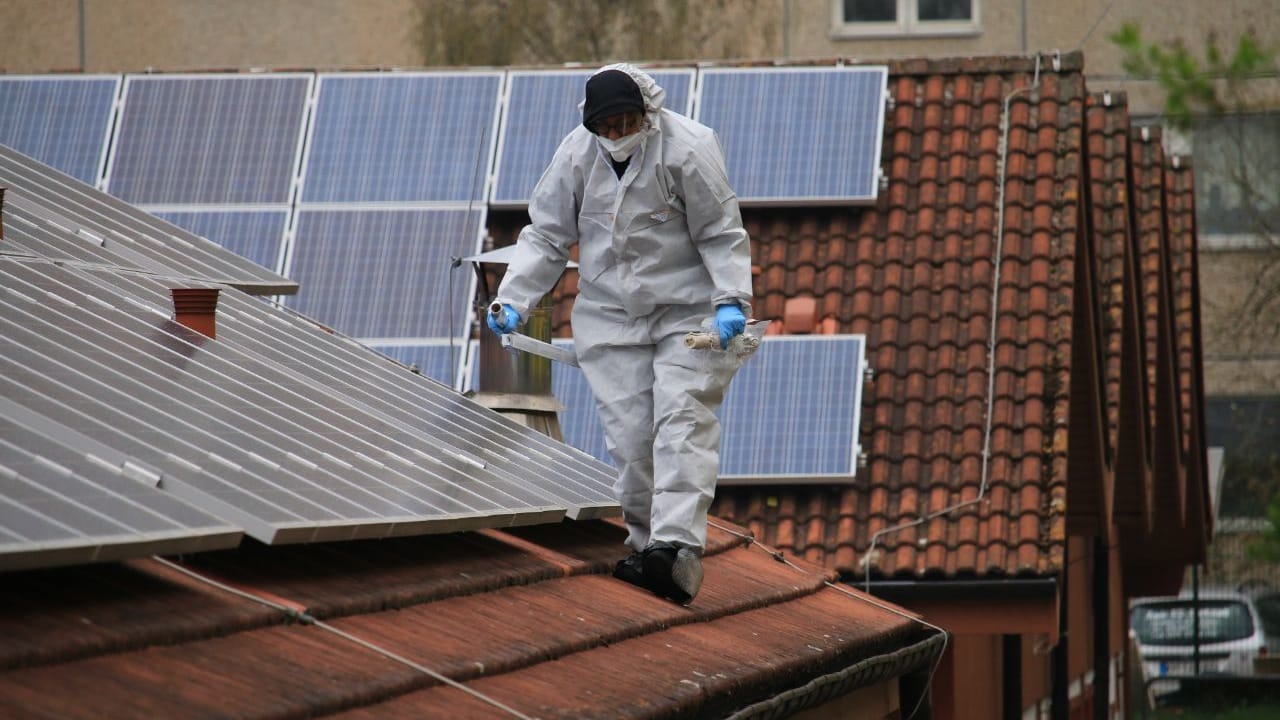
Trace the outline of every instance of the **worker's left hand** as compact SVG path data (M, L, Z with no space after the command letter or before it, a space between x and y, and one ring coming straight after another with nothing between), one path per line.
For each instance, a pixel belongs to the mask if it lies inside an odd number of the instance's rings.
M743 333L746 323L746 319L739 305L735 303L728 303L717 306L714 326L719 335L722 349L726 349L730 340L734 337Z

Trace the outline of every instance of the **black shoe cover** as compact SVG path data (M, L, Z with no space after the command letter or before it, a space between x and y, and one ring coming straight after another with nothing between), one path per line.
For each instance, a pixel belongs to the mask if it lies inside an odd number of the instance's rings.
M647 587L656 594L682 605L688 604L699 591L703 578L703 571L699 557L692 549L667 546L655 546L645 550L643 557L644 578Z
M643 555L639 552L632 552L631 554L617 563L613 572L614 577L639 587L648 589L644 578Z

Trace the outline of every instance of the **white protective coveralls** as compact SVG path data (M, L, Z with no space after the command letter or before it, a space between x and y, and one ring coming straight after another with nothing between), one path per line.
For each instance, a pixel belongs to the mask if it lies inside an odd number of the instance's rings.
M499 288L497 302L511 305L523 318L560 277L575 243L579 246L579 291L571 316L577 358L594 395L607 437L607 447L621 471L615 488L629 533L627 542L636 552L655 542L701 551L705 544L707 511L714 497L719 462L720 428L715 412L739 363L727 352L687 350L682 341L685 332L698 330L719 304L736 302L750 318L751 266L748 235L743 229L736 196L729 185L720 143L712 129L662 107L665 93L649 75L626 63L601 68L623 70L637 82L646 105L642 140L619 179L595 135L580 125L566 136L532 194L529 209L531 222L519 235L516 253Z

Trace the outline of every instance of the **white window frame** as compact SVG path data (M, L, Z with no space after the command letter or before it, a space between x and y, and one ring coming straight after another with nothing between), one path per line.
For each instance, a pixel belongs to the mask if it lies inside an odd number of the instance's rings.
M897 0L897 22L846 22L843 13L843 0L831 0L832 24L831 38L836 39L913 37L929 37L934 36L947 37L980 35L981 31L981 16L980 11L982 0L972 0L972 19L965 21L918 21L918 0Z

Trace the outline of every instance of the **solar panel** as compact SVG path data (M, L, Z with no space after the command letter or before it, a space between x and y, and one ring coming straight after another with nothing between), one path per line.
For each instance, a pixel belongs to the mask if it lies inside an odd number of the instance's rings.
M158 553L175 554L233 547L241 541L242 531L130 475L129 458L99 446L70 428L56 426L0 395L0 571L114 560Z
M883 67L835 67L827 68L708 68L700 70L696 119L718 131L725 153L730 181L742 204L808 204L870 202L876 199L886 96L887 69Z
M188 210L155 211L155 215L194 234L214 242L223 248L266 268L273 269L278 266L280 250L290 212L283 210L233 211L198 209Z
M327 333L291 313L225 288L220 301L216 341L173 323L168 283L146 275L67 266L9 257L0 260L0 397L136 460L140 467L153 468L163 490L238 526L263 542L278 543L380 537L552 521L567 516L582 519L616 514L608 470L534 432L487 411L437 383L386 362L352 341Z
M89 184L97 184L103 167L111 118L120 83L118 76L78 76L51 75L47 76L0 76L0 142Z
M484 209L350 210L303 210L299 210L290 264L285 273L302 284L299 294L288 300L289 306L348 335L377 344L380 338L457 338L467 331L466 322L475 274L465 265L452 269L451 258L472 255L478 250L484 228Z
M727 483L852 480L859 452L858 437L865 345L864 336L847 336L767 337L758 352L739 370L718 413L722 423L720 481ZM566 409L559 416L565 442L610 465L603 429L588 383L580 370L555 363L552 376L553 393ZM572 348L572 341L556 340L555 344Z
M503 73L494 72L443 73L349 73L321 75L306 162L302 198L304 202L482 202L494 141Z
M295 293L297 284L201 238L82 183L12 149L0 146L0 184L9 187L5 200L6 230L5 242L0 244L0 254L25 254L181 276L228 284L254 294Z
M859 335L836 336L766 337L759 351L742 367L734 379L719 414L724 430L721 452L721 482L763 482L851 480L855 474L859 450L858 435L866 337Z
M313 77L307 74L202 75L171 75L126 76L121 113L107 170L106 187L113 194L132 203L158 205L193 204L285 204L291 201L291 191L299 162L304 118Z
M420 373L450 387L454 386L459 377L459 369L466 344L460 341L454 343L452 347L445 341L438 341L431 343L416 343L400 345L372 345L370 348L393 359L409 368L417 368Z
M508 94L502 128L495 183L491 203L497 206L526 206L531 192L552 158L561 141L583 119L577 105L583 98L585 82L595 71L566 70L562 71L513 71L509 73ZM685 115L690 115L694 72L691 68L649 72L666 92L664 107Z

